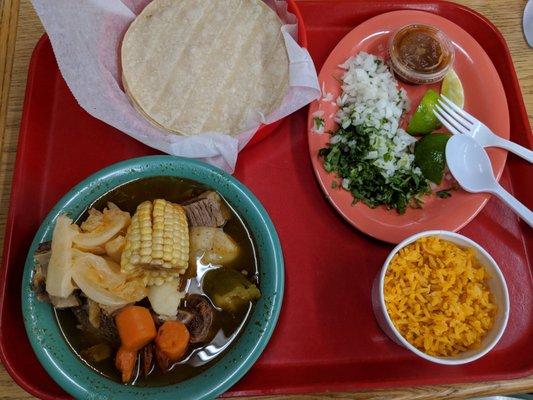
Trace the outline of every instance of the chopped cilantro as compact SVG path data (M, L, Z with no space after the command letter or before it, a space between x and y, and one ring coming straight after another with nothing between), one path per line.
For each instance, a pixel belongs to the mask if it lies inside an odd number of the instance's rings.
M317 116L313 118L314 122L315 130L318 130L322 128L325 124L325 120L322 118Z
M449 189L444 189L436 192L436 195L440 198L445 199L450 197L453 195L449 192L454 188L447 188Z
M420 208L423 203L420 198L425 194L431 193L427 180L416 174L412 169L396 171L391 177L385 178L379 168L373 164L372 160L366 159L366 156L371 149L369 133L377 128L363 125L354 126L350 125L347 129L339 128L335 135L341 135L345 139L321 149L318 155L324 158L324 167L327 172L335 172L342 179L349 179L348 189L354 197L353 204L360 201L372 208L383 205L388 209L395 209L399 214L403 214L407 207Z

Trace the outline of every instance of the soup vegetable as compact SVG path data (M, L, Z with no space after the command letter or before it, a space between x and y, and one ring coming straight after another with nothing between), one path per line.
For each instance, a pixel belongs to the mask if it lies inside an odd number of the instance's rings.
M168 177L156 177L136 181L117 188L97 201L75 222L65 214L57 218L51 242L43 243L36 252L33 288L40 300L49 302L53 305L59 326L73 351L89 366L110 379L137 385L164 385L183 381L203 371L217 361L236 339L249 319L254 303L260 297L257 260L251 235L242 220L218 193L192 181Z

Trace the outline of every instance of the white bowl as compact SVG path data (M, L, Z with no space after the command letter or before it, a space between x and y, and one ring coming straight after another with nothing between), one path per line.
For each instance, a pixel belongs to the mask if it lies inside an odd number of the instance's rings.
M397 245L391 252L385 261L381 270L374 281L372 289L372 304L375 317L382 330L396 343L405 347L417 355L429 361L440 364L451 365L465 364L478 359L488 353L499 341L507 325L510 307L508 291L505 279L495 260L479 244L464 236L453 232L438 230L420 232L406 239ZM392 259L400 249L423 237L436 236L460 246L474 248L476 252L476 257L491 277L487 282L495 303L498 308L493 327L483 339L479 348L466 351L455 356L445 357L438 357L429 355L418 349L408 342L395 327L387 311L384 298L384 279L389 265Z

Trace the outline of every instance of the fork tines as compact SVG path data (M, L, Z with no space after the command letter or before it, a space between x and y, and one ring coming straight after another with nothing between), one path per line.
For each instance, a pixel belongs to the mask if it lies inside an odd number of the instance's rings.
M477 121L474 117L460 108L445 96L441 94L441 96L438 100L438 104L433 111L441 123L453 134L467 134L472 130L474 125Z

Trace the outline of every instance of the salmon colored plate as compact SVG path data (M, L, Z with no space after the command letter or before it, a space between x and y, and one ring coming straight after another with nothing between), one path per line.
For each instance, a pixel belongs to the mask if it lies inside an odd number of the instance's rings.
M503 138L509 139L509 114L504 89L494 65L477 41L464 30L450 21L437 15L419 11L396 11L379 15L359 25L341 40L329 56L321 70L319 80L324 93L332 93L335 100L341 91L338 79L344 72L337 65L344 63L351 56L363 51L385 58L388 50L388 41L392 32L405 25L416 23L432 25L444 31L453 43L456 53L454 67L463 84L465 96L465 110L474 115ZM335 173L328 174L323 167L323 161L318 156L318 151L327 145L330 136L326 134L318 134L313 131L313 114L320 110L324 110L325 132L337 129L333 118L338 108L335 103L327 99L322 99L311 104L308 119L308 135L310 155L316 176L328 199L340 214L351 224L365 233L378 239L392 243L397 243L409 236L424 230L438 229L456 231L463 227L479 213L489 199L488 194L471 194L461 190L453 191L451 198L441 199L434 195L424 197L424 206L420 209L409 209L401 216L395 210L388 211L383 207L372 209L362 203L352 204L353 197L349 192L341 188L332 188L332 183L337 177ZM440 83L433 85L414 86L406 84L401 84L406 90L411 103L411 114L416 108L425 92L429 87L440 91ZM499 149L488 149L494 172L499 180L505 165L506 152ZM450 186L450 182L446 183L436 190ZM404 119L404 123L409 120L409 113Z

